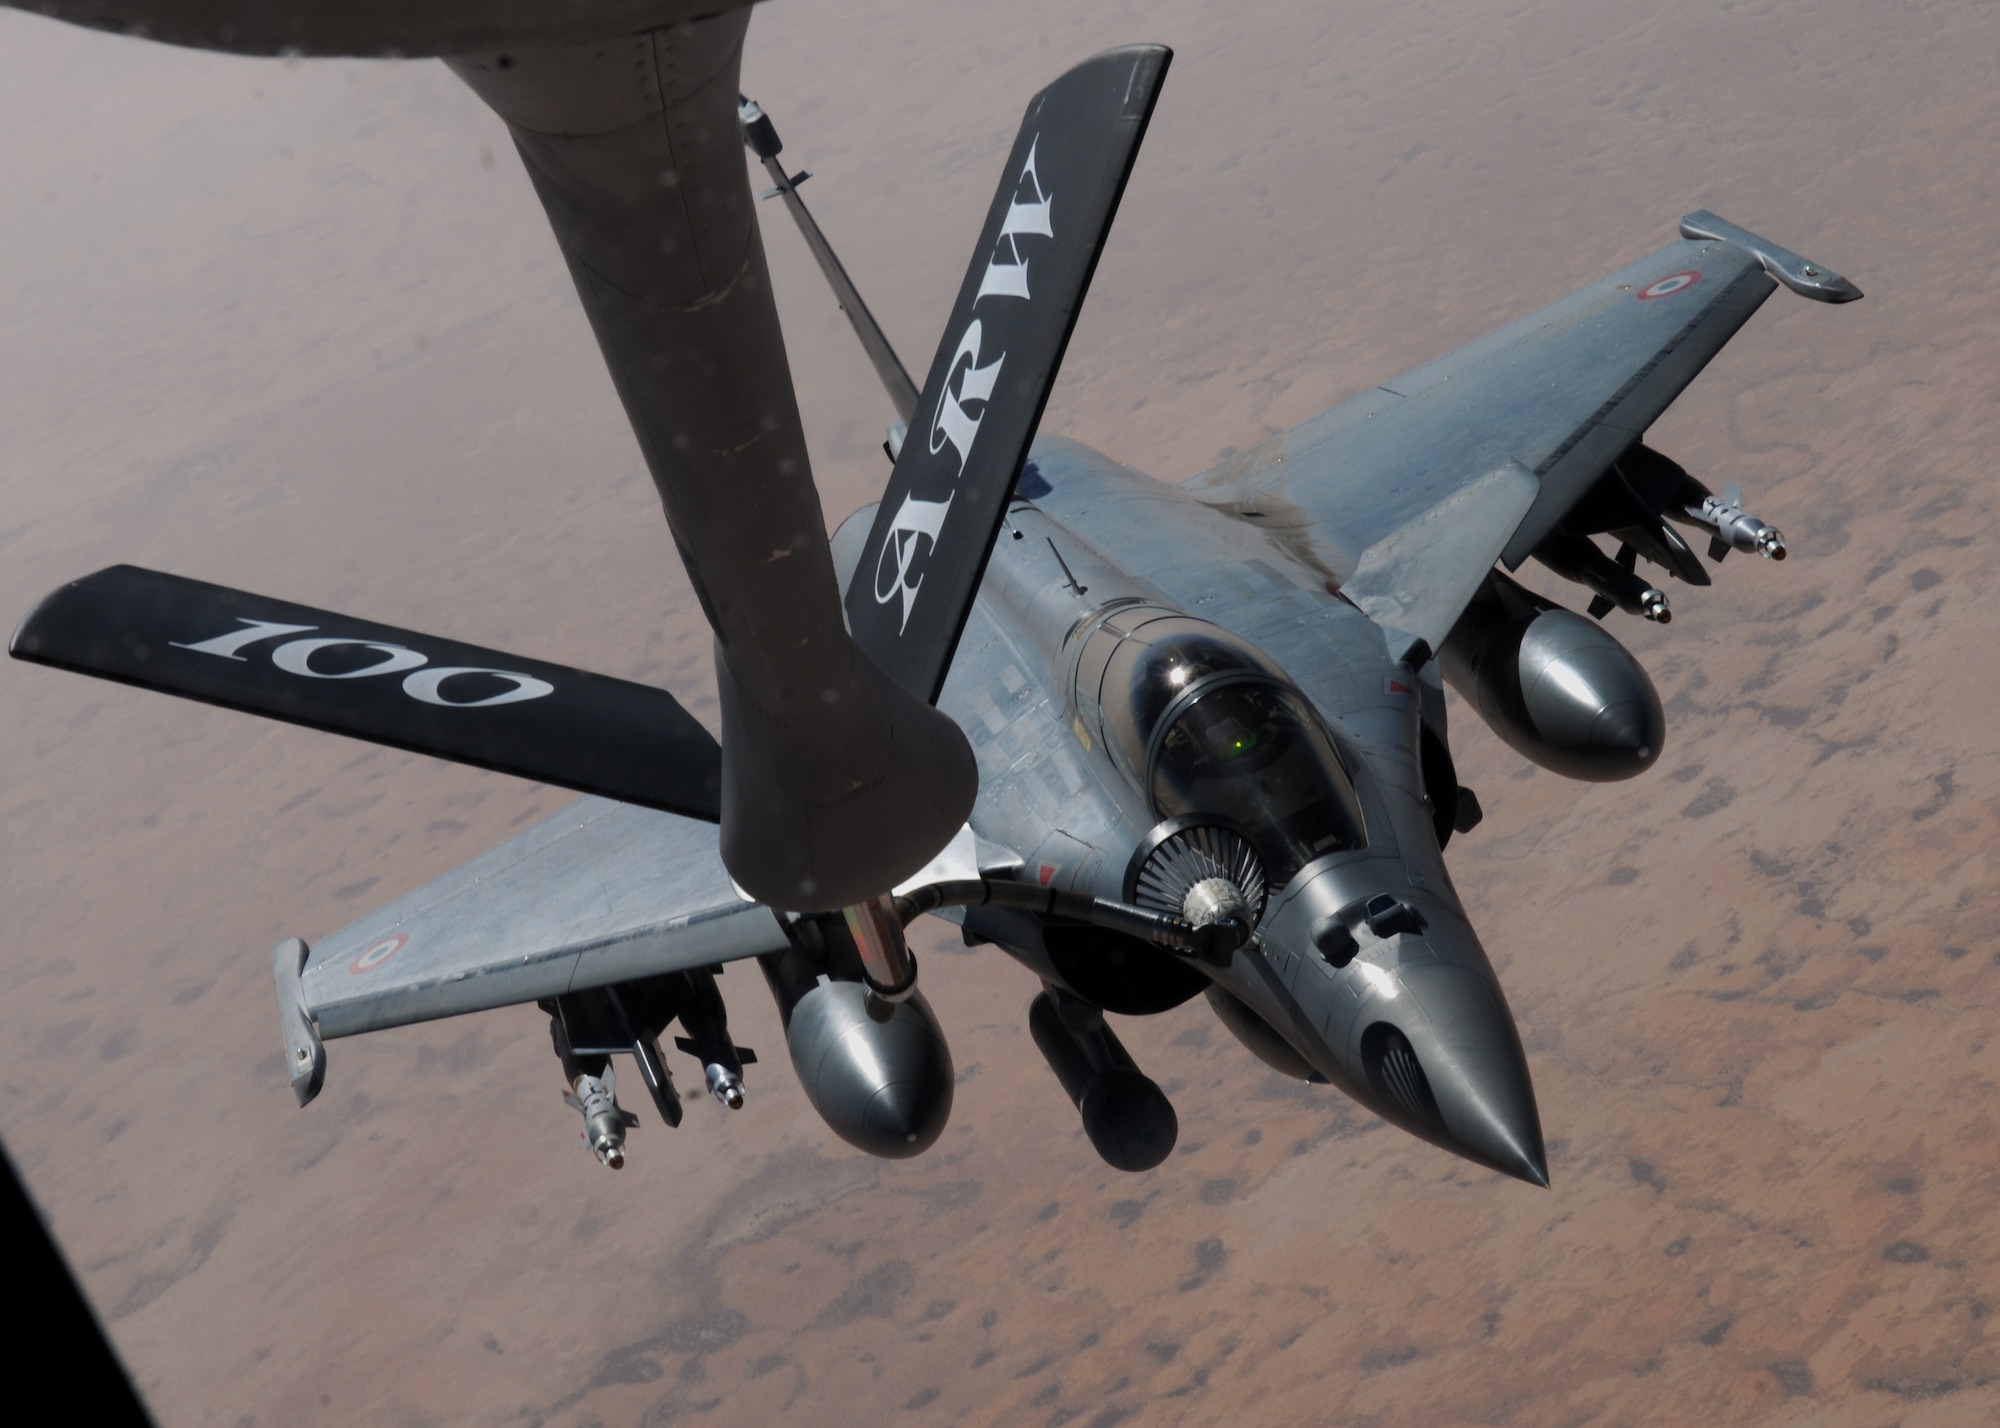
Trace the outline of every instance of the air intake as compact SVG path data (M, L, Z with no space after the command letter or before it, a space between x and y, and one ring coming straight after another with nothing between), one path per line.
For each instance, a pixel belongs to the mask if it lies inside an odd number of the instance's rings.
M1421 1064L1409 1040L1399 1029L1388 1023L1376 1023L1364 1034L1362 1052L1365 1069L1372 1088L1407 1120L1426 1127L1442 1127L1442 1116Z
M1252 929L1261 919L1267 899L1267 885L1262 863L1246 836L1223 824L1176 819L1158 826L1142 843L1126 878L1126 900L1143 909L1177 917L1186 916L1188 895L1199 885L1217 878L1226 880L1240 894Z

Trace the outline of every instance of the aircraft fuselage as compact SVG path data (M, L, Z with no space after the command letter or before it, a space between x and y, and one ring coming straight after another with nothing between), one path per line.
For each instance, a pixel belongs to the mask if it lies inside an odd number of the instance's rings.
M1205 625L1219 647L1247 646L1246 667L1223 680L1230 688L1274 681L1303 697L1351 785L1353 807L1324 806L1325 831L1294 818L1264 860L1276 866L1255 939L1224 968L1209 968L1115 934L989 909L964 910L967 935L998 944L1048 982L1111 1012L1157 1012L1208 990L1232 1030L1278 1034L1273 1065L1330 1082L1402 1127L1483 1165L1545 1184L1544 1146L1525 1060L1504 995L1446 871L1422 760L1426 724L1442 748L1443 694L1431 660L1413 674L1395 637L1337 595L1337 575L1309 568L1257 529L1070 441L1037 441L939 702L973 740L982 789L970 823L983 843L1020 855L1012 877L1112 900L1131 901L1135 861L1166 821L1134 735L1120 733L1128 658L1114 653L1160 630L1200 644ZM834 541L838 562L871 512L861 512ZM1339 827L1358 810L1361 837Z

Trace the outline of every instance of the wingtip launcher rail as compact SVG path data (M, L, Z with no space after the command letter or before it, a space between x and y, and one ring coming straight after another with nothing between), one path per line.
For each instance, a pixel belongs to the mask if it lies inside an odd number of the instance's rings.
M1752 255L1769 275L1794 292L1809 299L1834 304L1856 301L1864 295L1853 282L1704 209L1689 214L1680 221L1680 234L1687 239L1725 242Z

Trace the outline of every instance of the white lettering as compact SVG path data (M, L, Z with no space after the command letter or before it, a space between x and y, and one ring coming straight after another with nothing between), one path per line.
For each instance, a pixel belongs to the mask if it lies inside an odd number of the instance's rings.
M405 694L419 702L450 708L486 708L538 699L553 693L556 687L546 680L513 671L480 667L429 667L426 655L400 645L345 637L287 641L271 653L272 665L288 673L313 679L348 679L407 674L401 685ZM237 617L244 628L198 642L169 642L172 647L244 662L243 650L261 641L313 631L317 626L288 624ZM364 667L335 674L312 668L312 660L321 650L348 645L374 651L383 657ZM446 681L460 675L486 675L512 683L513 688L479 699L451 699L442 690ZM916 526L934 540L946 501L940 504L936 521ZM913 554L904 556L905 569Z
M171 646L240 661L245 660L239 651L251 644L285 635L310 631L318 627L267 622L239 617L239 622L250 628L231 632L197 643L169 642Z
M947 441L957 450L959 469L954 478L962 474L983 417L968 416L964 408L966 403L977 402L983 405L992 395L1005 354L1001 355L985 368L978 367L982 337L982 323L976 318L968 326L954 353L931 433L929 447L933 455L940 453ZM950 388L953 375L958 379L959 389L955 395ZM957 370L962 359L966 364L962 373Z
M417 668L427 663L427 656L401 646L354 639L324 638L294 641L279 647L272 655L272 662L277 668L296 675L325 679L350 679L398 673ZM313 669L310 663L312 656L322 650L340 646L354 646L378 651L385 657L375 664L343 673L325 673Z
M1024 235L1054 238L1051 217L1052 196L1044 192L1040 184L1035 159L1039 136L1033 141L992 255L982 279L974 304L990 296L1029 299L1028 263L1019 250L1018 238ZM1021 184L1031 185L1036 201L1023 203L1018 194ZM1005 245L1012 262L1002 262L1001 243Z
M951 358L927 443L930 455L939 456L948 444L956 452L957 468L951 478L954 484L963 476L1007 354L1001 351L988 365L980 366L984 328L977 317L970 319ZM1035 236L1053 239L1052 195L1042 187L1036 161L1039 137L1032 141L973 304L991 296L1030 300L1027 258L1021 252L1020 239ZM934 551L955 492L940 501L926 501L907 494L892 519L877 561L874 596L878 604L901 601L900 631L906 629L924 576L911 572Z
M907 495L892 520L889 532L879 557L874 593L878 604L886 604L900 595L902 607L899 635L906 626L922 576L909 580L909 572L918 555L918 538L928 538L933 548L953 497L940 502L922 501Z
M554 692L554 685L541 679L510 671L472 667L433 667L411 674L403 681L402 688L407 695L421 702L452 708L484 708L536 699ZM482 674L513 682L513 689L483 699L457 700L444 697L441 685L454 676Z

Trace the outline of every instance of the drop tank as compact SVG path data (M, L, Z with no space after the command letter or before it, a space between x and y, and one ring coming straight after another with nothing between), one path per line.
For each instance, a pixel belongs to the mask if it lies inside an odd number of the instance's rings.
M1586 781L1615 781L1636 776L1657 761L1664 742L1664 714L1656 688L1639 662L1603 627L1519 586L1496 570L1490 575L1447 638L1440 660L1444 677L1503 741L1537 764L1563 776Z

